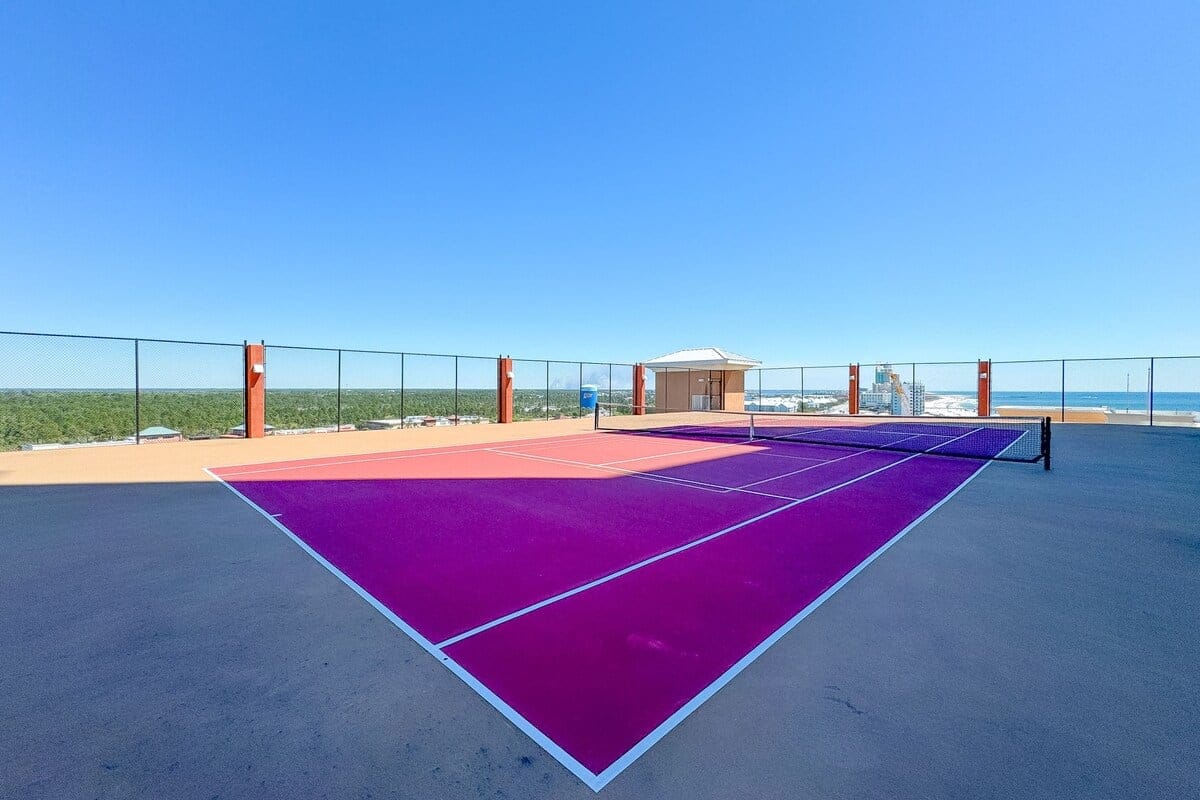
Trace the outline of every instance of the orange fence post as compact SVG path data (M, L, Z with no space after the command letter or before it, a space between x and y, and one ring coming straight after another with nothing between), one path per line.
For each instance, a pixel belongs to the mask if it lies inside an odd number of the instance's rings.
M266 382L264 346L260 344L246 344L244 357L245 375L245 428L244 433L246 438L263 438L265 434L265 390Z
M849 381L848 394L849 414L856 416L859 412L860 395L859 390L859 378L860 370L858 364L851 364L849 367Z
M985 417L990 415L990 360L979 360L978 365L977 402L978 416Z
M498 409L498 423L511 423L513 419L513 390L514 382L513 361L511 357L499 357L497 361L498 370L497 381Z
M636 415L641 415L645 413L644 407L646 402L645 366L641 364L633 365L633 413Z

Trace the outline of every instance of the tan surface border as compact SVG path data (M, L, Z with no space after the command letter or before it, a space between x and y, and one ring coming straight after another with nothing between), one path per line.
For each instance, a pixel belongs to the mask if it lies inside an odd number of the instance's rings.
M0 453L0 486L62 484L147 483L209 481L204 468L343 455L352 455L449 446L511 441L585 433L592 430L593 422L587 417L580 419L374 431L269 436L259 440L227 439L196 441Z

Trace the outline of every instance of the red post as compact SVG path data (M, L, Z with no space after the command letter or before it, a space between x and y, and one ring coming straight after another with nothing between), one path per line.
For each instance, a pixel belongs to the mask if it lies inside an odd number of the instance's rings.
M849 367L849 381L848 392L849 414L856 416L859 412L860 395L859 390L859 376L860 372L858 364L851 364Z
M978 411L978 416L985 417L990 415L990 360L979 360L978 365L977 403Z
M511 357L502 357L497 360L498 373L497 378L498 412L498 423L511 423L513 419L513 386L514 382L513 361Z
M633 365L633 413L636 415L641 415L645 413L646 396L645 373L645 367L641 364Z
M265 434L265 389L266 381L264 348L263 344L246 344L244 361L246 394L245 403L245 438L263 438Z

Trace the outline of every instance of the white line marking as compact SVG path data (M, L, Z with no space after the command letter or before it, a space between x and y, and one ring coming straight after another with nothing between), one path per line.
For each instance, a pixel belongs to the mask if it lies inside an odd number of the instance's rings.
M665 453L647 455L605 462L600 462L600 466L609 466L654 458L689 454L734 447L744 447L750 443L748 442L739 442L722 444Z
M1001 450L997 455L996 458L1001 458L1008 450L1012 448L1026 436L1032 432L1028 430L1025 430L1012 442Z
M222 473L221 478L239 477L244 475L315 468L360 463L453 455L461 453L488 452L499 452L494 449L500 443L489 443L485 446L431 452L427 449L422 449L361 458L332 456L318 463L294 464L242 470L239 466L205 468L218 470L233 469L239 471ZM563 441L562 444L581 442L595 436L594 432L585 434L574 434L562 439L572 438L571 442ZM278 464L280 462L264 462Z
M512 457L611 473L671 485L719 493L737 492L791 502L797 498L770 493L747 490L743 491L732 487L663 475L653 472L645 472L618 467L587 463L532 454L500 451L493 452Z
M587 786L598 792L607 781L600 782L596 774L589 770L466 670L335 566L244 494L205 467L204 472L224 486L269 521L317 562L341 581L423 649L439 660L443 665Z
M589 770L439 648L501 623L497 621L452 638L441 645L433 644L272 516L233 486L206 467L203 471L250 506L421 647L440 661L443 665L593 791L598 792L704 702L789 631L800 621L895 542L947 501L990 463L986 463L948 495L932 507L742 659L606 769L598 775ZM726 530L733 530L897 466L923 454L917 453L841 484L787 504ZM695 546L724 534L720 532L654 558L658 560L679 551ZM571 591L577 592L619 576L615 575ZM501 620L505 621L528 611L522 611ZM631 571L640 565L634 565L619 574ZM538 606L556 600L552 597Z
M859 482L917 458L925 453L916 453L833 486L796 499L786 504L693 541L643 560L607 575L558 594L483 624L438 643L437 647L445 648L504 623L523 616L587 590L611 581L656 562L696 547L773 515Z
M741 490L754 486L788 477L821 467L827 464L834 463L859 456L869 452L879 452L871 450L862 450L841 457L811 465L785 473L738 486L736 489Z
M755 455L778 458L783 458L787 459L824 462L832 459L825 459L772 452L765 449L757 449L752 453ZM764 444L768 443L773 440L755 440L755 444L763 443ZM800 443L803 444L810 444L814 446L829 446L816 443ZM842 449L840 445L838 449Z
M623 576L638 569L695 547L800 504L805 500L796 500L698 539L646 559L597 579L558 594L478 626L438 643L437 648L445 648L478 634L535 611Z
M856 566L836 583L815 599L678 710L607 768L597 775L597 791L612 780L745 669L881 555L952 498L992 462L987 461L953 490Z

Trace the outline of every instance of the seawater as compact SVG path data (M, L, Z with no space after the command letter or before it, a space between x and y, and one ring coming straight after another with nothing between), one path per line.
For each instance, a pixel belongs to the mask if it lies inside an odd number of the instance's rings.
M1065 406L1070 407L1105 407L1113 411L1130 410L1148 410L1148 398L1146 393L1130 392L1078 392L1068 391L1065 395ZM1059 407L1064 400L1061 392L992 392L992 406ZM1155 392L1153 398L1154 410L1161 411L1200 412L1200 393L1180 392Z
M1091 408L1106 407L1113 411L1132 410L1147 410L1148 396L1143 392L1090 392L1068 391L1065 396L1066 406ZM1059 391L992 391L992 407L1002 406L1058 408L1064 399ZM1174 411L1200 413L1200 392L1160 392L1154 392L1154 407L1156 411ZM975 390L940 390L928 389L927 394L932 395L962 397L973 401ZM761 397L799 397L799 388L762 390ZM827 390L807 391L808 397L835 393ZM746 395L752 400L758 393L752 389Z

